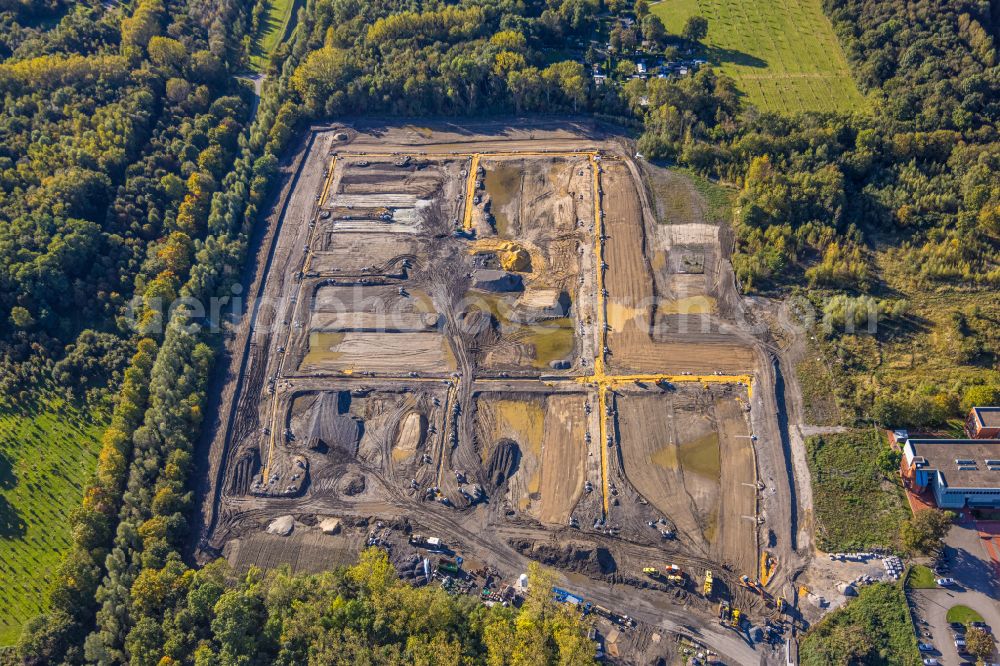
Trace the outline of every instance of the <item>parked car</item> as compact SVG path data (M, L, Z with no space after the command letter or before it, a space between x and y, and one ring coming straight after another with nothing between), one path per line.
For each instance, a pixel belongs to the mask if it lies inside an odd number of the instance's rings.
M934 646L928 643L919 642L918 645L918 649L923 652L931 652L935 650Z
M959 653L961 654L965 653L966 649L966 642L964 636L958 636L954 642L954 644Z
M951 629L957 632L964 633L965 629L965 625L960 622L950 622L949 625Z
M925 666L938 666L940 662L935 658L930 657L922 659Z
M978 621L969 623L969 626L980 629L988 633L992 633L990 626L985 623L986 622Z
M948 577L939 578L935 579L935 583L939 586L943 587L954 586L956 583L955 579Z

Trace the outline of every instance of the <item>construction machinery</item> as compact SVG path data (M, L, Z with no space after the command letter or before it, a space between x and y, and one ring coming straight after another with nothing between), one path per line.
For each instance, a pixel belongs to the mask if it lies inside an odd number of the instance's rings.
M740 579L741 585L747 589L761 596L767 606L774 609L779 613L784 612L786 603L784 598L780 596L776 597L766 590L758 580L751 579L744 574Z
M740 627L742 615L740 610L732 606L726 601L721 601L719 607L720 625L738 629Z
M767 551L762 551L760 558L760 576L759 580L762 585L766 585L774 575L778 564L776 559L772 554Z
M644 567L643 573L659 581L664 581L676 585L683 586L685 582L684 574L680 567L676 565L670 564L665 567L662 571L652 567Z
M703 589L703 593L705 597L709 597L711 595L713 586L713 572L710 570L706 570Z

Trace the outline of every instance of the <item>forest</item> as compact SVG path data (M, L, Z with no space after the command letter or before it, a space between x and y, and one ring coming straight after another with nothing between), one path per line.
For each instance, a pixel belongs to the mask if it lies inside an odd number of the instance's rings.
M508 649L580 664L582 625L536 598L517 613L464 608L460 600L395 584L377 553L363 556L369 574L350 569L312 578L254 572L239 577L218 564L197 571L185 559L194 455L219 335L185 312L164 309L177 296L203 298L226 293L237 280L282 154L308 121L346 115L451 116L526 114L588 115L634 132L644 157L686 167L738 189L734 265L743 291L776 296L802 294L843 322L848 299L870 299L887 322L873 342L833 330L823 351L840 360L836 393L852 419L893 423L903 418L943 424L972 398L997 397L996 364L1000 233L1000 80L989 3L975 0L826 0L825 5L871 109L851 114L763 114L747 104L733 81L704 67L687 77L632 79L624 67L615 85L594 86L590 67L601 59L608 12L633 16L642 28L616 39L619 50L650 36L677 49L694 46L703 30L664 35L646 5L594 0L424 0L310 0L299 14L294 35L270 54L265 89L255 112L252 91L233 77L249 67L252 32L266 1L142 0L116 5L28 0L2 5L0 84L0 395L9 402L24 399L43 384L110 412L94 476L72 518L73 544L48 593L50 611L27 625L16 652L27 663L324 663L333 650L371 664L455 654L471 663L503 663ZM923 372L919 387L865 381L872 358L916 339L930 294L952 304L935 326L933 342L964 374ZM312 631L317 622L338 628L328 635ZM441 607L434 621L416 608ZM385 652L370 652L376 638Z

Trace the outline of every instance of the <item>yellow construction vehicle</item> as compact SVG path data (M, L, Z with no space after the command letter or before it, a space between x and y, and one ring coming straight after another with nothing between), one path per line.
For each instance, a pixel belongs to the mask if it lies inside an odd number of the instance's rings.
M661 576L660 572L656 568L650 567L643 568L643 573L651 577L658 578Z
M768 551L762 551L760 559L760 576L759 580L762 586L767 584L773 576L777 567L777 560Z
M734 628L739 628L741 619L741 612L737 609L733 607L732 612L730 626Z
M711 595L713 586L713 574L711 570L706 570L705 575L703 591L703 595L707 597Z

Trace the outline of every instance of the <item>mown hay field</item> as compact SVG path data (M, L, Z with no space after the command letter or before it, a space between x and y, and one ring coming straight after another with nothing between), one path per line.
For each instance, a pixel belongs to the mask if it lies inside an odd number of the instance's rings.
M44 610L49 584L71 543L70 513L81 504L84 487L94 472L103 424L94 421L91 416L58 398L50 398L17 408L0 410L0 646L16 644L23 623Z
M652 5L652 11L663 19L668 31L679 35L687 18L698 14L708 20L708 60L735 80L750 102L763 110L787 113L803 111L832 111L847 112L863 108L865 101L852 79L848 64L828 18L823 14L820 0L662 0Z

